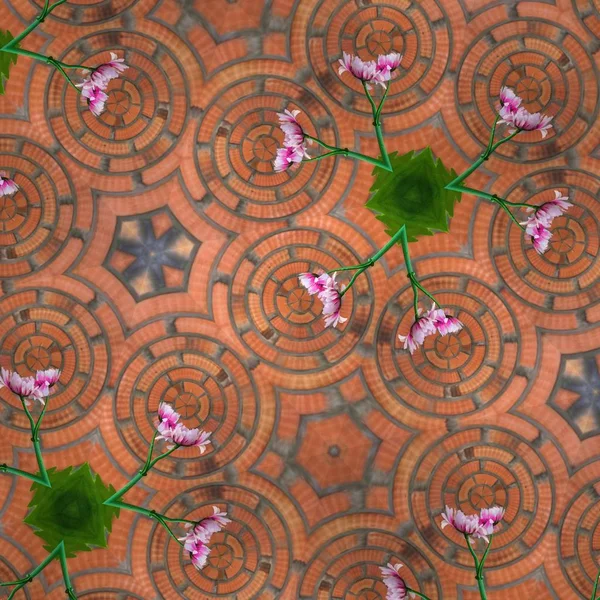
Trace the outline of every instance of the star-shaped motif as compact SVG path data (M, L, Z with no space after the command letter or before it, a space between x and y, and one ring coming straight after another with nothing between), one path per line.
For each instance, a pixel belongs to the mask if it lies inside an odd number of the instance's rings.
M200 243L189 235L167 208L153 213L120 218L117 227L117 231L107 260L109 269L126 285L137 300L162 293L185 290L190 268Z

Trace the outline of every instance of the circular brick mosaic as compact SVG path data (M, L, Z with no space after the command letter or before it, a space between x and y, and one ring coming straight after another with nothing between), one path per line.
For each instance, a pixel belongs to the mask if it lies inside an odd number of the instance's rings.
M457 114L473 138L485 146L499 105L498 99L501 86L509 86L523 98L523 106L531 112L542 112L553 117L553 127L544 141L538 132L524 132L498 149L499 154L518 163L526 161L541 161L575 145L588 131L587 123L596 121L598 112L599 78L586 75L597 70L584 44L574 33L562 30L561 26L544 21L511 19L500 23L495 23L481 32L470 44L461 62L460 76L456 79L455 93L458 109Z
M379 372L388 389L400 403L425 414L437 416L451 416L471 413L481 407L488 406L500 397L506 388L519 363L520 346L515 342L520 332L518 322L505 301L486 284L472 277L448 276L421 279L422 283L434 296L447 313L457 317L463 324L463 329L455 334L427 337L423 346L412 355L401 350L402 345L398 337L409 330L414 319L412 290L408 285L389 301L379 320L377 331L377 361Z
M427 594L433 600L441 597L440 590L432 581L425 581L424 575L432 570L432 564L422 552L408 540L397 537L383 531L371 530L357 530L351 534L335 536L315 552L307 564L300 586L301 598L319 598L335 600L384 600L386 596L386 589L382 582L379 567L387 564L400 562L403 566L402 575L409 587Z
M148 551L161 565L152 572L153 583L161 597L168 598L184 584L187 597L194 598L212 598L236 595L240 597L258 597L268 589L278 591L283 588L289 575L288 571L291 565L292 545L285 519L266 496L238 486L224 484L192 489L162 512L172 511L186 519L195 520L211 514L213 505L225 510L232 523L211 538L211 549L206 566L200 573L194 568L186 555L163 530L154 528Z
M157 470L175 477L195 477L217 470L232 461L245 449L252 437L257 425L257 395L251 375L235 353L218 340L191 334L183 334L150 341L130 357L120 377L115 400L115 409L120 435L133 453L143 459L155 432L157 406L162 402L170 403L181 415L185 426L199 427L211 433L212 442L202 456L198 456L198 449L180 450L176 455L155 465Z
M58 144L81 165L98 173L124 174L143 170L155 164L171 152L176 145L186 120L188 102L185 92L187 85L186 76L178 55L161 40L152 39L139 33L94 33L83 37L76 47L71 47L60 58L64 63L97 65L108 59L105 49L110 48L130 66L119 78L108 83L106 110L97 118L89 110L84 98L77 95L60 74L54 73L50 80L45 107L50 127ZM87 49L84 53L77 49L81 46ZM152 60L154 56L161 56L159 61Z
M558 541L561 568L569 581L571 588L575 593L579 590L589 590L590 596L600 565L600 507L597 500L600 488L600 479L594 479L582 487L574 496L570 497L567 509L563 518Z
M73 186L64 168L52 154L35 142L24 138L5 135L0 141L0 170L4 170L20 187L14 195L0 197L0 279L22 276L42 268L51 262L65 249L75 223L76 211Z
M230 304L231 316L243 340L263 361L290 371L319 371L339 362L355 348L364 334L372 315L368 275L361 277L343 298L341 314L349 320L336 328L325 328L321 313L322 305L320 301L305 294L299 285L298 274L304 272L320 272L333 270L338 267L360 263L360 259L346 243L336 236L329 235L325 244L320 244L320 232L310 229L296 229L266 236L252 246L251 257L245 257L234 269L230 291Z
M56 20L70 25L77 24L94 24L112 20L137 4L139 0L70 0L69 2L56 8L47 19L50 20ZM22 18L28 21L32 13L31 7L35 7L36 15L44 5L44 2L40 0L30 0L26 3L20 2L11 2L17 12L22 13ZM24 9L24 5L27 5L27 10Z
M309 59L323 92L341 104L361 113L372 113L360 82L347 74L343 76L338 75L339 60L344 52L360 56L364 60L373 60L378 55L393 52L401 53L403 57L399 70L394 77L385 107L385 114L395 113L418 108L439 85L450 55L451 35L442 2L436 1L425 3L408 3L401 0L395 0L379 5L362 4L349 1L324 0L317 3L310 18L306 46Z
M574 205L565 215L555 219L552 224L552 236L547 253L540 255L536 253L526 235L504 214L496 213L493 226L490 231L490 244L496 267L500 275L511 289L520 296L521 301L539 307L547 307L555 311L574 311L597 304L599 287L598 278L600 271L599 253L600 233L600 206L597 195L599 180L592 174L569 170L547 170L530 174L526 188L518 187L509 190L509 200L539 205L554 198L553 189L560 189ZM526 220L528 213L520 212L520 220Z
M549 466L532 443L512 432L489 426L483 428L473 428L446 435L423 453L412 476L411 488L415 490L410 497L411 514L423 539L433 551L446 561L459 566L472 566L472 560L462 534L451 528L441 529L441 515L446 505L458 508L469 514L496 504L506 508L506 515L494 538L492 548L486 561L486 569L512 564L523 559L523 554L519 548L522 543L532 550L541 542L554 509L554 481ZM435 535L424 533L434 528ZM426 508L427 517L421 508Z
M300 110L299 120L306 132L333 145L340 144L331 114L325 104L308 89L291 80L281 77L261 75L245 78L221 89L207 108L197 135L196 169L212 198L227 215L220 223L226 225L232 217L256 220L280 219L307 209L329 186L335 171L336 162L331 159L305 165L301 168L278 173L273 170L273 161L277 149L283 143L283 134L279 127L277 113L286 110ZM314 155L319 154L314 145L310 152Z
M70 295L50 290L26 290L0 299L0 362L4 368L17 371L24 376L34 375L37 370L56 368L61 369L61 376L44 421L44 429L61 427L79 419L95 404L106 381L110 358L109 349L104 343L106 332L103 322L86 304ZM27 430L29 425L16 397L4 388L0 392L1 403L6 407L10 407L11 424Z

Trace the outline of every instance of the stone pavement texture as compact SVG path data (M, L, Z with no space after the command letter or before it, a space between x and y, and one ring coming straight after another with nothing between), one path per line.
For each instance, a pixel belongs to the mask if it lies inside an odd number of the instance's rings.
M121 486L144 461L153 430L152 418L160 401L171 401L191 425L214 431L212 448L200 458L190 449L164 461L128 497L168 514L194 515L216 503L234 520L215 542L206 570L198 573L163 531L143 517L124 513L114 526L108 547L69 560L73 583L83 600L228 599L378 600L386 596L377 567L391 559L403 562L408 583L436 600L476 600L478 594L464 543L454 532L440 529L440 513L446 503L471 511L497 502L508 514L488 560L489 598L588 599L600 561L600 270L599 250L600 124L598 120L600 7L598 0L385 0L68 0L29 39L27 46L71 63L97 64L115 50L132 67L111 84L107 111L96 120L56 71L20 57L1 102L0 164L22 188L0 206L0 363L24 374L53 365L64 372L43 425L42 442L48 467L89 462L105 481ZM527 100L527 108L555 115L554 128L544 141L534 132L505 145L469 182L515 201L543 202L557 189L570 196L575 208L555 222L551 251L538 257L498 207L465 195L447 233L410 245L418 276L466 325L458 335L431 340L413 357L400 350L398 336L411 322L411 296L400 249L395 249L358 281L344 305L349 321L336 330L324 330L319 306L299 288L296 273L362 262L387 240L383 227L364 206L370 185L370 167L337 157L277 175L270 164L281 138L275 112L298 107L311 132L334 143L377 153L368 104L353 80L337 75L336 62L344 49L366 58L394 49L405 57L384 109L388 149L403 152L428 146L456 171L464 170L484 149L500 86L510 85ZM15 579L46 557L40 541L22 522L29 497L28 483L0 477L0 580ZM0 391L0 461L35 468L25 417L6 390ZM5 0L1 25L16 32L35 17L41 0ZM64 598L59 566L53 564L17 598Z

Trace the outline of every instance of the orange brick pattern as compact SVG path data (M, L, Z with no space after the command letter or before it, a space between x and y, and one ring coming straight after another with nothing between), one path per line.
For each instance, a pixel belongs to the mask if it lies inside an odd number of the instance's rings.
M205 454L181 450L161 463L127 496L133 502L194 520L215 504L228 512L233 524L215 537L207 568L198 573L164 531L138 515L123 513L114 526L109 547L68 560L74 586L85 600L217 599L259 600L380 600L386 597L378 566L391 560L402 562L407 583L435 600L479 598L466 546L454 532L440 529L440 513L446 503L470 512L497 502L507 508L506 518L488 558L489 600L513 597L548 599L589 598L600 563L600 258L600 125L598 121L600 6L597 0L498 2L490 0L390 0L382 4L360 0L68 0L27 41L26 46L72 63L96 64L115 51L131 66L110 88L106 112L97 120L62 78L45 65L19 58L1 102L0 164L21 186L18 194L0 201L0 364L24 374L53 365L64 372L44 421L42 442L48 467L88 462L107 481L122 486L144 461L153 432L153 415L161 401L171 402L189 424L213 431L213 444ZM410 245L418 277L465 326L457 335L430 339L413 357L401 350L398 338L410 325L412 300L400 251L395 249L361 278L344 298L345 323L333 330L324 330L319 302L299 288L297 274L361 262L387 241L382 226L364 206L371 182L370 167L340 158L305 165L296 171L274 174L271 161L282 139L275 112L297 108L309 133L338 146L377 153L368 104L354 80L337 75L336 62L344 50L367 58L394 49L405 56L385 106L383 124L389 150L403 152L428 146L457 172L466 168L485 147L500 86L513 86L529 107L556 116L548 138L526 133L505 145L468 182L518 202L542 203L558 188L575 206L556 221L550 251L539 257L512 222L496 206L466 195L457 207L450 231ZM0 580L16 579L44 559L40 540L22 523L30 493L26 482L0 477ZM4 389L0 393L0 461L35 469L25 417ZM53 564L17 598L63 598L59 566ZM15 33L34 17L42 0L7 0L2 25Z

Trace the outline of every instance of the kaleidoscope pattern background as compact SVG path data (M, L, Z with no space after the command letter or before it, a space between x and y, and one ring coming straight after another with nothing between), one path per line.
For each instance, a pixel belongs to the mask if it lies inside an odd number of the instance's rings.
M600 5L597 0L502 1L484 0L68 0L28 40L29 47L68 62L94 64L112 49L132 67L111 84L106 113L96 120L56 71L20 57L0 106L0 165L21 187L16 195L0 199L0 364L24 374L52 366L64 372L43 424L42 441L47 467L85 462L118 488L141 466L153 433L152 415L161 401L172 402L188 424L213 431L213 445L205 455L183 450L160 464L130 496L135 503L191 518L215 502L228 511L233 523L214 538L208 567L197 573L162 529L138 515L124 513L115 523L108 547L68 560L73 584L84 600L234 599L239 600L380 600L386 596L377 566L392 560L404 563L407 583L435 600L473 600L479 596L467 552L454 532L439 528L445 503L470 511L496 503L506 507L507 517L487 562L489 600L589 598L600 560L600 120ZM339 78L335 65L344 50L367 58L393 50L404 53L402 66L385 105L383 124L389 150L402 152L427 146L459 173L484 150L498 93L503 84L515 88L530 109L556 115L549 137L525 133L503 147L471 181L513 201L539 203L557 188L576 206L557 222L549 253L538 257L501 210L472 196L463 196L448 233L410 244L420 280L466 325L458 334L430 340L414 357L401 350L397 335L408 330L412 298L399 248L391 251L343 298L347 322L335 330L324 329L318 308L298 285L297 273L363 262L388 240L382 226L366 208L371 168L339 157L275 174L271 162L281 139L275 112L297 107L310 132L331 143L375 155L377 148L367 102L351 78ZM24 525L29 483L0 476L0 581L20 577L47 556L38 538ZM24 416L6 390L0 390L0 460L31 470L36 465ZM64 597L59 564L53 564L17 597L32 600ZM37 14L41 0L6 0L2 26L17 32Z

